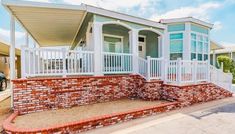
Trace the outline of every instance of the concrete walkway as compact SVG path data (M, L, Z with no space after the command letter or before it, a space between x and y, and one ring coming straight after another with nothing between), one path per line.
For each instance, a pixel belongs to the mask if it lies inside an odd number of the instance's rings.
M235 134L235 97L226 99L196 105L178 110L173 111L163 114L148 117L139 119L110 126L98 129L92 130L85 133L89 134L101 134L99 133L106 134L157 134L155 133L164 134Z

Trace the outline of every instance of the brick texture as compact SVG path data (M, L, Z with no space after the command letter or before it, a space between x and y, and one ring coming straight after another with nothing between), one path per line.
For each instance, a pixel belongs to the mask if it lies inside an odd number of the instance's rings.
M63 78L53 78L31 79L27 79L13 80L14 106L15 113L6 120L3 125L5 132L10 133L46 133L76 133L85 131L126 121L159 113L168 111L177 108L194 104L233 96L232 93L222 88L210 83L185 86L178 86L165 84L161 81L156 81L146 82L144 79L137 75L114 75L112 76L107 76L97 77L93 76L89 77ZM163 99L173 102L152 107L144 107L138 110L112 114L88 119L66 124L59 126L55 126L48 128L43 128L32 130L16 128L10 123L19 115L40 111L43 111L52 109L65 108L82 105L116 100L122 98L139 98L150 101Z
M185 86L178 86L168 85L164 84L162 89L161 92L161 97L164 99L171 101L179 101L184 106L188 106L197 103L206 102L214 100L221 99L232 96L232 93L226 90L211 83L204 83L206 84L201 84Z
M14 86L14 110L19 112L19 114L23 114L53 109L64 108L95 103L115 100L123 98L132 98L155 99L160 98L158 92L154 93L156 90L161 88L161 80L150 84L146 83L144 79L139 76L135 75L120 75L116 76L91 77L69 78L60 78L38 79L13 80ZM136 90L140 88L142 90Z

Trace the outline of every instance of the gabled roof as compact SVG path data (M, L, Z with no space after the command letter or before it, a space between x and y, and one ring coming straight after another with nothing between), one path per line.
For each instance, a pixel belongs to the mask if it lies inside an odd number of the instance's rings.
M200 25L205 26L211 29L213 28L213 24L200 20L192 17L186 17L184 18L180 18L166 19L161 19L160 22L161 23L165 24L174 23L189 22L195 23Z
M14 15L19 22L34 39L41 46L65 45L69 45L73 44L73 43L82 23L85 17L88 13L101 15L110 17L122 20L140 24L149 26L150 27L157 27L162 29L166 29L166 26L157 22L153 21L116 12L96 7L83 4L79 5L70 5L50 3L43 3L27 1L15 0L2 0L2 4L5 6L8 11Z

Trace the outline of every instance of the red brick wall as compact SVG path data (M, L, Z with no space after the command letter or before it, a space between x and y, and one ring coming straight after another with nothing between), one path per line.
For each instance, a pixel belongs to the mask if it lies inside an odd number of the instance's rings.
M70 78L31 79L21 80L13 80L14 86L14 110L18 111L20 114L24 114L34 112L60 108L66 108L74 106L89 104L108 101L115 100L122 98L138 97L138 95L141 95L141 98L151 98L151 94L149 92L147 96L143 96L144 91L140 90L140 92L138 92L143 85L148 93L150 90L146 88L151 88L154 90L161 88L161 83L163 82L155 82L160 84L151 84L151 86L144 86L147 83L140 76L134 75L118 75L116 76L90 77ZM152 94L154 97L159 98L156 94Z
M206 84L201 84L186 86L175 86L164 84L162 89L161 92L161 97L164 99L172 101L174 100L182 102L183 105L191 105L195 103L205 102L213 100L221 99L227 97L231 97L232 95L232 93L226 90L211 83L204 83Z
M203 84L187 86L175 86L163 84L162 81L158 81L146 82L144 79L137 75L113 75L111 76L105 76L99 77L91 76L87 77L65 78L51 78L16 80L13 81L14 87L13 94L14 92L14 110L19 112L19 114L23 114L40 111L51 110L49 109L67 108L75 106L95 103L116 100L122 98L140 98L146 100L156 100L163 99L172 101L176 100L182 102L183 105L190 105L195 103L204 102L231 96L231 93L213 84Z

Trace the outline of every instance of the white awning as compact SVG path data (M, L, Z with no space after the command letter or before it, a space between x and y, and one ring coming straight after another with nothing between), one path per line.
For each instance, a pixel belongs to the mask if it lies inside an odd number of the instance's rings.
M38 43L41 47L48 46L60 46L69 45L73 44L74 40L83 21L87 13L96 14L110 17L139 24L146 25L150 27L156 27L165 30L166 26L157 22L149 20L116 12L111 11L104 9L83 4L79 5L69 5L50 3L43 3L27 1L15 0L2 0L2 3L10 13L12 13L20 23L27 31Z
M81 6L76 6L76 9L67 9L66 7L58 6L49 7L41 3L40 5L34 5L34 3L28 2L24 4L25 3L19 2L21 3L15 3L14 1L14 5L9 2L6 6L13 14L21 24L27 31L36 41L39 45L43 47L46 46L58 46L71 45L71 44L76 36L80 26L86 14L86 10Z

